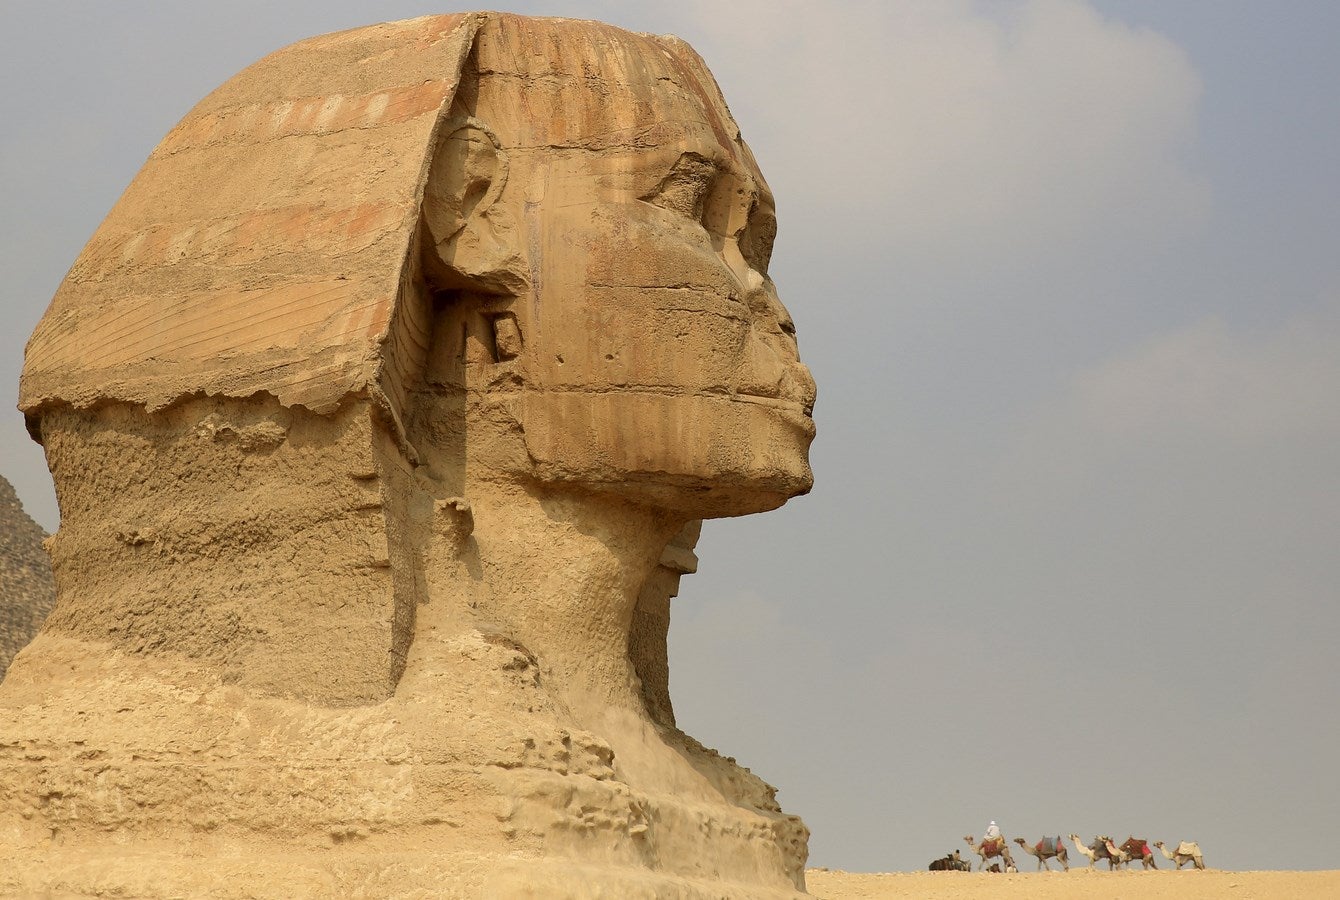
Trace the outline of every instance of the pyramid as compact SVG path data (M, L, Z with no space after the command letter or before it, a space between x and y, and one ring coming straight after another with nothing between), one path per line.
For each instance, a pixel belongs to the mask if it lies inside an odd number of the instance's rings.
M54 604L55 588L50 559L42 544L47 533L28 516L11 484L0 475L0 678L2 678L15 654L32 639Z

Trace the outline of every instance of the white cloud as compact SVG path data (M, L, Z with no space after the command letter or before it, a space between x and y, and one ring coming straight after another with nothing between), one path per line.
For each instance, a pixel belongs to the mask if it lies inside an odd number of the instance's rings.
M964 2L853 2L823 5L747 0L724 7L704 0L693 7L712 33L730 38L700 47L735 106L747 112L745 130L785 208L810 207L868 222L889 245L922 252L951 248L972 253L1040 251L1087 237L1138 234L1143 240L1175 234L1203 214L1209 194L1183 158L1192 137L1200 82L1183 52L1162 36L1105 19L1080 0L1031 0L1002 6Z
M1088 582L1094 591L1121 592L1138 583L1136 594L1148 603L1167 602L1182 615L1198 603L1246 613L1266 601L1309 609L1333 594L1338 565L1332 549L1340 531L1334 496L1340 488L1335 458L1340 428L1340 299L1324 307L1291 316L1266 328L1233 328L1214 318L1153 337L1079 373L1054 402L1023 427L990 476L991 507L1035 539L1040 550L1032 571L1069 572L1073 583Z
M1321 435L1340 436L1340 307L1296 316L1269 331L1233 331L1219 319L1206 319L1187 328L1151 338L1143 344L1082 374L1076 381L1071 401L1077 425L1105 436L1147 441L1164 436L1195 434L1217 441L1297 441Z

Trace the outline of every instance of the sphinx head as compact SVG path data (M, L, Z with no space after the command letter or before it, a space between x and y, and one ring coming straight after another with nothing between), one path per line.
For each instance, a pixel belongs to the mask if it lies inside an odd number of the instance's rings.
M439 128L422 206L421 263L436 321L424 379L443 398L428 415L459 422L427 429L462 443L468 469L618 493L699 517L768 510L809 489L814 383L797 354L794 327L767 272L776 224L772 195L702 60L679 39L634 34L594 23L498 16L482 27L450 112Z
M480 483L505 481L603 513L608 494L665 532L640 553L653 567L668 538L688 520L766 511L809 489L814 383L798 360L792 324L767 273L774 226L772 196L704 64L684 43L585 22L477 13L422 18L309 39L259 61L207 96L164 138L71 268L28 345L19 401L34 435L45 443L63 514L53 549L61 601L48 627L137 650L166 648L204 659L259 689L345 704L382 698L394 686L413 639L426 546L447 572L471 527L459 499L489 500Z

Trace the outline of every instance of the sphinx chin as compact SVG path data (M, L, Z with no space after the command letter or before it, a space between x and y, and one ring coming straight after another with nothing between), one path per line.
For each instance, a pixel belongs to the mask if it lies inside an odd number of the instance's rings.
M812 418L797 405L703 394L686 396L633 392L553 392L531 395L521 400L525 447L535 477L542 482L578 484L683 513L690 519L744 515L773 509L811 489L813 480L807 452L815 432Z

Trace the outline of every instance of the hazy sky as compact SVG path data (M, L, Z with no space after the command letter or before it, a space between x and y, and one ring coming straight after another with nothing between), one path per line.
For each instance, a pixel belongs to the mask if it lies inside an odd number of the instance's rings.
M820 388L814 493L768 515L708 523L699 546L701 573L684 581L672 624L672 689L681 726L780 787L779 800L812 828L811 864L859 870L918 870L996 818L1010 837L1074 832L1199 841L1213 868L1335 868L1335 855L1315 838L1340 829L1340 42L1340 3L1144 0L1001 2L587 2L511 4L519 12L587 17L688 39L711 65L777 196L780 230L772 269ZM306 36L383 20L455 10L412 2L86 3L6 0L0 12L0 270L3 274L0 382L12 408L25 340L79 250L162 135L206 92L263 54ZM0 466L39 523L53 530L58 517L41 455L14 412L0 414Z

